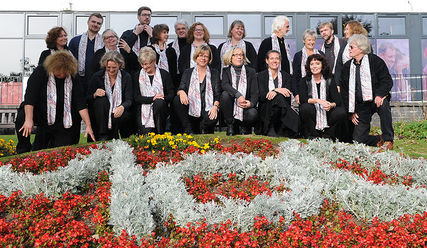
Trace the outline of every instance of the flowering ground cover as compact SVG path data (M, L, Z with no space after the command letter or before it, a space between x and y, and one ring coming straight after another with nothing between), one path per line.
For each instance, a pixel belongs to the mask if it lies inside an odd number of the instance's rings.
M317 139L306 144L292 139L275 146L268 140L252 140L224 143L214 137L202 144L189 135L150 135L129 138L128 142L116 141L103 144L41 152L24 158L17 157L0 165L0 247L424 247L427 241L427 163L425 159L412 159L397 153L370 148L362 145L348 145Z

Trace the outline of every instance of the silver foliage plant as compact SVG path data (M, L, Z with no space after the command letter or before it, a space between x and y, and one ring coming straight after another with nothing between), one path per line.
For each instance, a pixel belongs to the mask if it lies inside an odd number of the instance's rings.
M58 197L68 191L72 193L76 193L81 185L84 185L90 182L94 182L99 172L107 168L108 168L109 152L106 150L91 149L91 154L87 156L78 155L77 157L68 162L68 166L58 168L56 171L46 172L36 175L29 173L21 173L15 172L11 169L11 165L0 166L0 194L7 196L9 196L15 191L21 190L23 196L33 196L42 193L49 197Z

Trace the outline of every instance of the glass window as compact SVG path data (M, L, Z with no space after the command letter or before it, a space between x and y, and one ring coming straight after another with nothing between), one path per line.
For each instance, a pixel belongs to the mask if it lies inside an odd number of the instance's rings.
M423 35L427 35L427 18L422 18L423 22Z
M58 17L56 16L28 16L28 22L27 35L46 35L49 30L53 27L58 26Z
M207 28L211 36L212 35L224 35L224 17L222 16L196 16L195 18L195 22L200 22L204 24Z
M265 32L264 32L266 36L270 36L272 33L272 24L275 17L276 16L265 16L264 19L264 28ZM288 32L288 36L293 34L293 18L289 16L287 16L290 22L289 24L290 26L290 31Z
M314 16L310 17L310 29L315 30L316 30L319 35L320 33L318 27L321 23L326 22L331 22L335 31L338 30L337 27L337 17L335 16Z
M86 32L88 28L87 24L89 15L87 16L77 16L76 19L76 31L75 35L79 35L83 33L84 32ZM107 17L103 16L103 25L102 25L100 30L99 33L102 34L102 33L105 29L105 24L106 18Z
M348 21L355 20L360 22L367 31L368 32L368 36L371 37L375 34L375 24L374 26L375 21L375 17L372 15L354 15L350 14L348 15L343 15L342 18L342 24L345 25ZM342 33L344 29L343 27L342 31ZM342 35L343 36L344 36L343 32Z
M227 16L228 22L228 27L227 25L226 35L228 35L228 31L232 22L236 20L241 20L245 25L246 38L247 37L261 37L261 28L260 15L254 14L230 14Z
M378 32L380 36L399 35L404 35L406 34L405 25L405 18L403 17L379 17L378 20Z
M11 72L18 73L22 71L21 60L23 56L22 55L23 40L21 39L0 39L0 52L5 59L0 60L0 74L3 74L8 76Z
M24 35L24 14L0 14L0 23L2 23L2 25L0 25L0 37L23 37ZM13 25L6 25L6 23L13 23Z
M45 40L41 39L26 39L25 44L25 58L26 56L29 60L28 61L30 65L34 65L37 66L38 64L39 58L42 51L47 49L46 46Z
M125 31L134 28L138 22L137 15L134 13L130 14L110 14L110 28L114 30L119 36Z
M164 24L168 25L169 29L169 34L171 35L175 35L175 31L174 26L177 20L177 17L175 16L153 16L151 21L150 25L154 27L154 25L159 24Z

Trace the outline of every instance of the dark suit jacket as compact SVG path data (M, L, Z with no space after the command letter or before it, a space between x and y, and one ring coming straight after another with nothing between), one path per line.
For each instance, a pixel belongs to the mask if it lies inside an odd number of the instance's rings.
M252 68L245 65L247 82L246 94L245 99L249 100L251 103L251 107L255 107L257 104L259 96L258 95L258 84L255 69ZM240 97L240 92L236 89L232 87L232 79L230 66L223 69L223 76L221 82L222 89L223 91L227 91L230 95L236 98Z

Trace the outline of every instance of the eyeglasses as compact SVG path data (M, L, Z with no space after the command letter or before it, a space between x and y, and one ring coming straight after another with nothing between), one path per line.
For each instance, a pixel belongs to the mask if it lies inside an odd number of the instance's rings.
M151 17L151 14L142 14L139 16L146 17Z
M114 38L118 38L116 36L112 35L113 36L108 36L104 38L106 40Z
M351 45L350 46L349 45L350 49L354 49L359 47Z
M198 57L206 59L209 59L211 57L208 55L199 55Z
M232 54L232 56L237 57L244 57L244 54L238 53L240 54Z
M204 29L196 29L193 31L198 32L204 32Z

